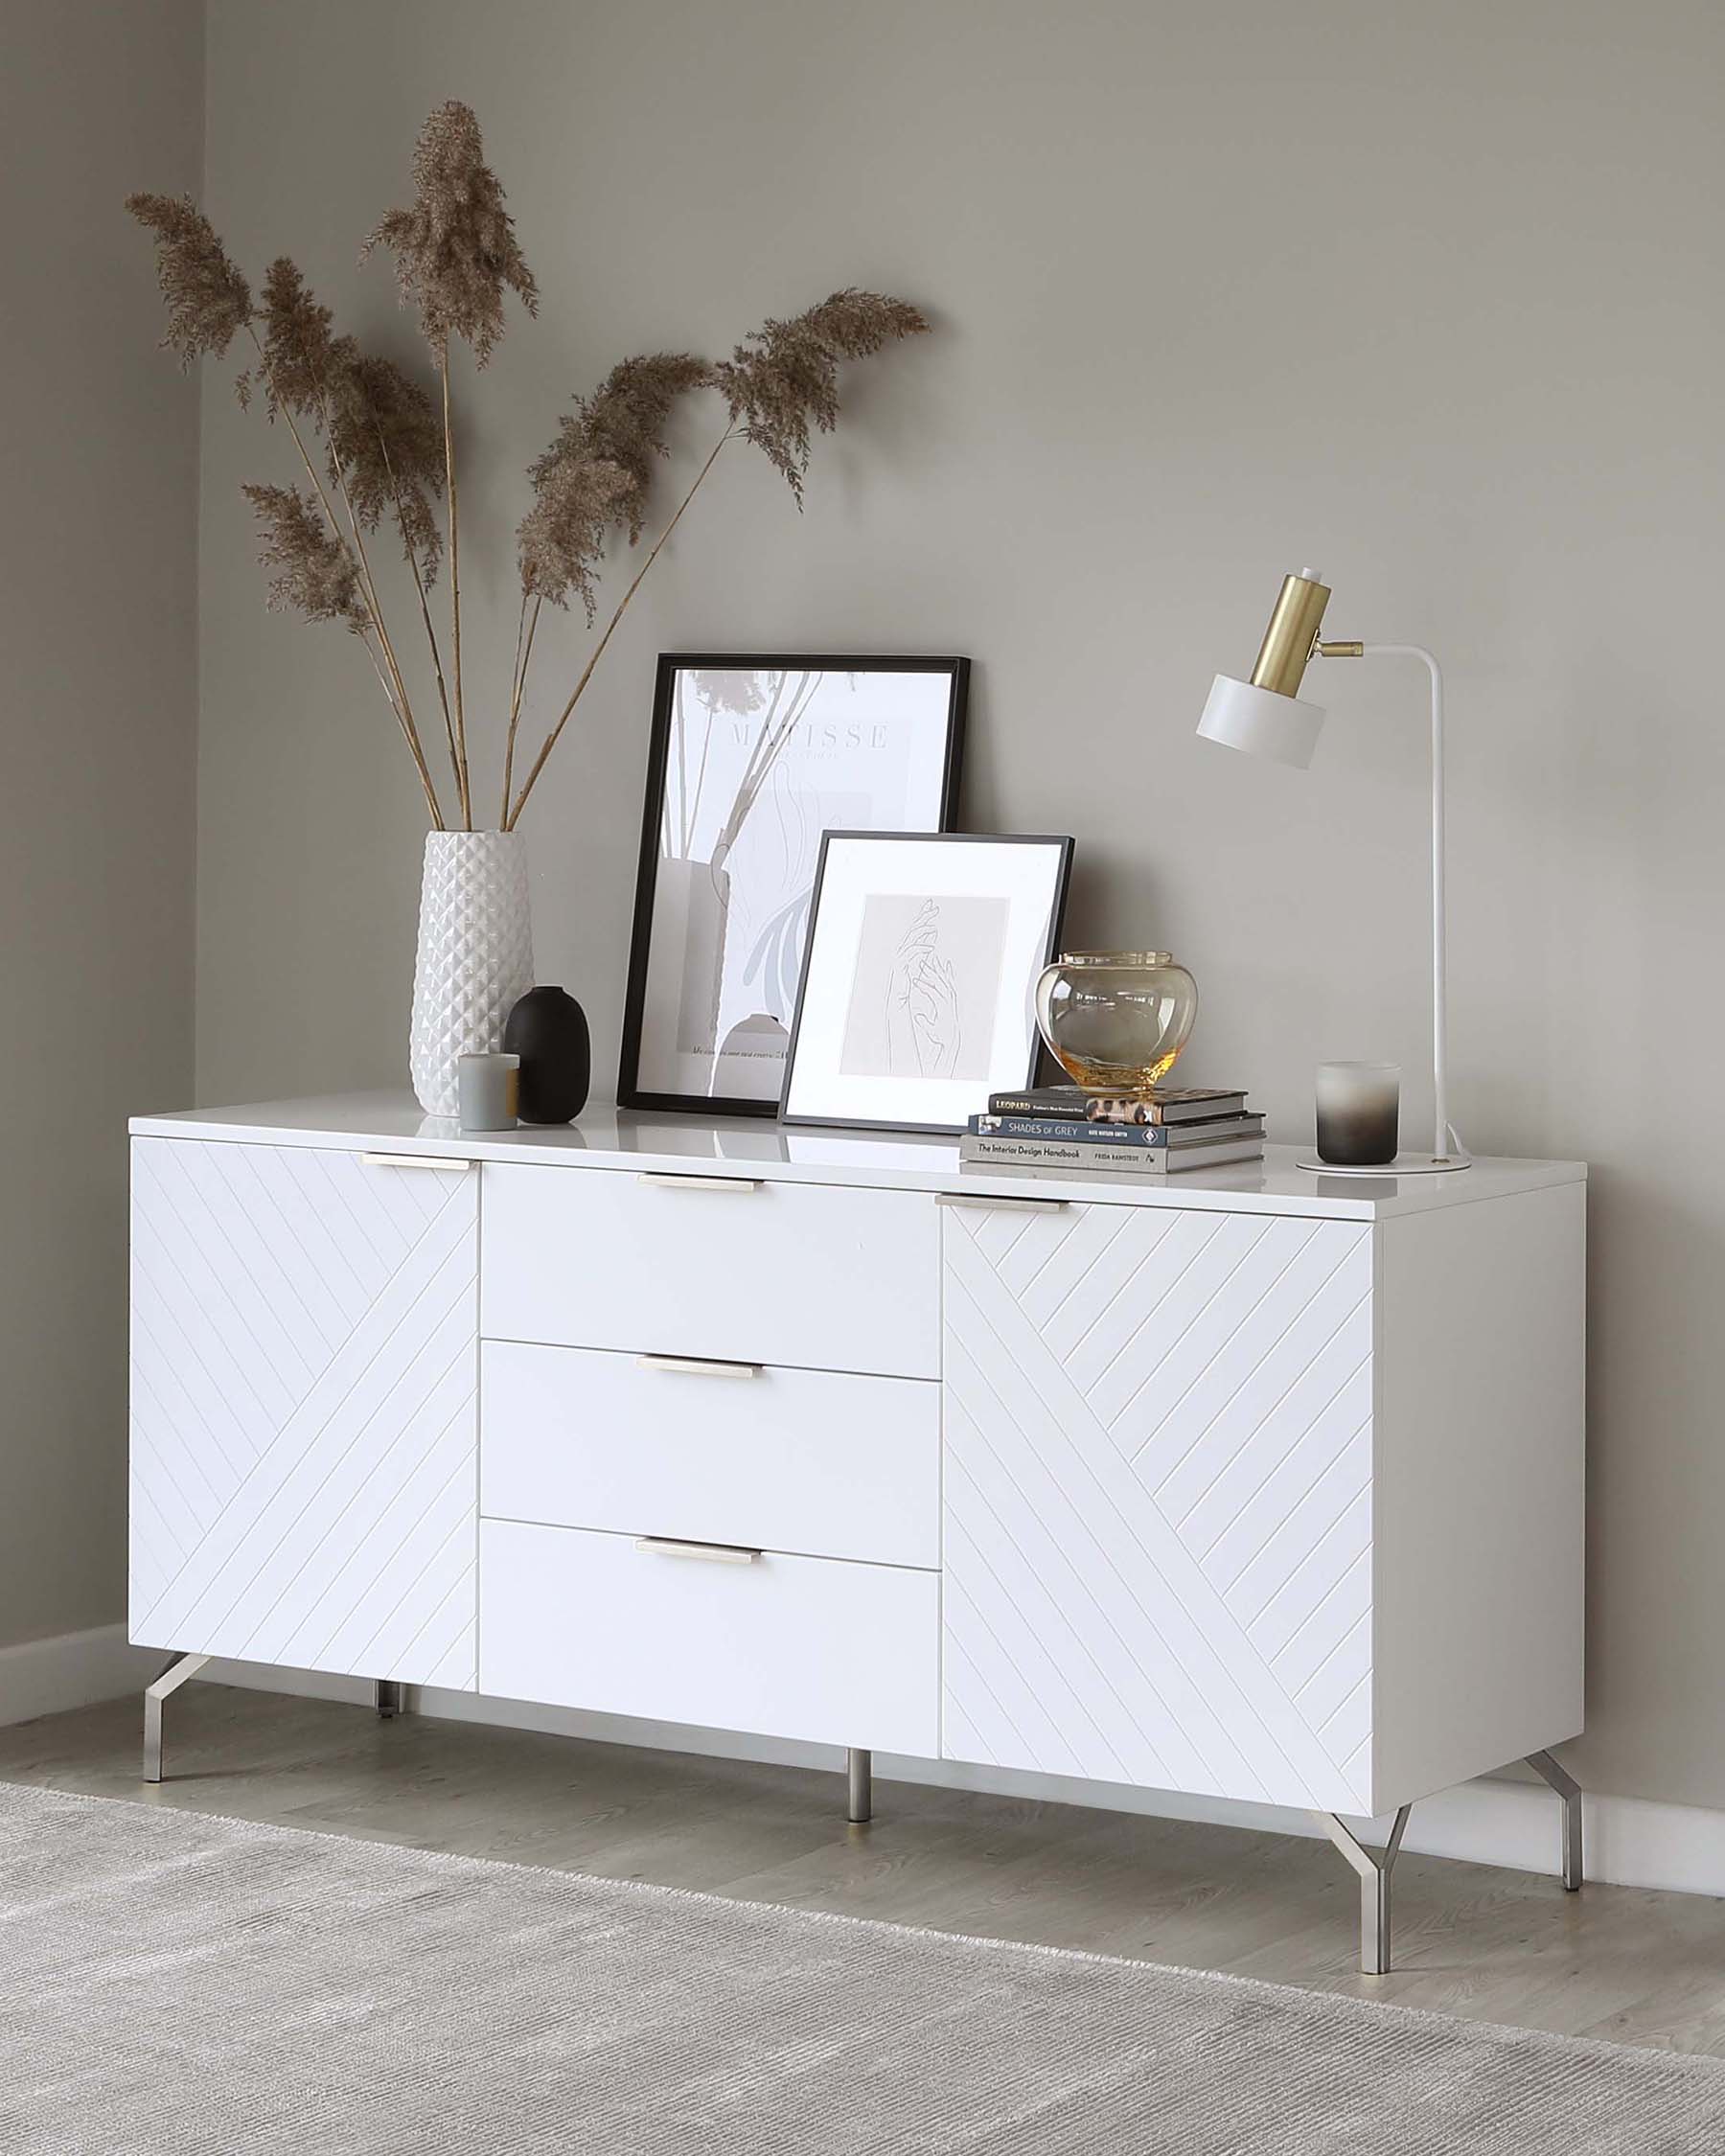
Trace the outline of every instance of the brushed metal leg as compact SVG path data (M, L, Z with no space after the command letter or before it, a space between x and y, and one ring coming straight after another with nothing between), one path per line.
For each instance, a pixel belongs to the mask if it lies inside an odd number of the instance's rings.
M853 1824L870 1822L872 1815L872 1755L870 1750L852 1748L847 1751L848 1819Z
M1381 1851L1369 1847L1336 1815L1320 1811L1313 1814L1336 1846L1359 1875L1361 1893L1361 1968L1364 1973L1383 1976L1392 1968L1392 1874L1412 1807L1404 1804L1397 1812L1386 1845Z
M1527 1762L1558 1794L1563 1805L1562 1845L1562 1880L1566 1891L1578 1892L1583 1883L1583 1823L1581 1792L1578 1784L1550 1754L1542 1751L1527 1756Z
M392 1719L404 1711L404 1687L399 1681L378 1680L375 1686L376 1711L380 1719Z
M190 1654L173 1660L144 1692L144 1739L142 1779L158 1784L163 1780L163 1709L166 1699L205 1666L212 1657L204 1654Z

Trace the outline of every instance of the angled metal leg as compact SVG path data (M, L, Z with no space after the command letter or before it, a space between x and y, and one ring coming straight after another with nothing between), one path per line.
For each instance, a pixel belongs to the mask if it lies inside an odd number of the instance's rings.
M851 1823L868 1823L872 1816L872 1755L870 1750L851 1748L847 1752L848 1819Z
M143 1780L158 1783L163 1780L163 1707L166 1699L205 1666L211 1658L203 1654L190 1654L172 1661L160 1677L145 1689L144 1700Z
M399 1681L377 1680L375 1689L376 1710L380 1719L392 1719L404 1711L403 1686Z
M1412 1807L1404 1804L1397 1812L1388 1840L1381 1852L1368 1846L1336 1815L1320 1811L1313 1814L1330 1839L1359 1875L1361 1890L1361 1967L1364 1974L1389 1974L1392 1964L1392 1873Z
M1581 1792L1578 1784L1550 1754L1544 1751L1528 1755L1527 1761L1561 1799L1563 1806L1562 1849L1562 1880L1566 1890L1576 1892L1583 1884L1583 1824Z

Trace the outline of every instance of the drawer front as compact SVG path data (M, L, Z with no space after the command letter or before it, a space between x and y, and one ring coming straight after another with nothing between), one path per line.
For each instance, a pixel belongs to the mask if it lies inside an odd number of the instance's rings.
M674 1722L932 1756L938 1749L939 1578L930 1572L769 1553L749 1562L722 1562L639 1549L631 1537L485 1520L480 1540L480 1690L490 1695Z
M939 1567L939 1388L920 1381L740 1364L700 1365L612 1352L491 1342L482 1350L482 1511L518 1521L763 1547L813 1555L932 1569Z
M933 1199L924 1194L685 1176L654 1178L614 1171L489 1163L484 1171L481 1331L501 1339L927 1378L939 1371L939 1229Z

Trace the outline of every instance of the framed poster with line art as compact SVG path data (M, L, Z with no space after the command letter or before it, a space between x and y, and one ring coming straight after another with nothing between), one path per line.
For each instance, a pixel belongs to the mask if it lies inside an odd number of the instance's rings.
M1024 1087L1034 1068L1039 1043L1033 997L1038 979L1057 948L1073 847L1070 837L890 834L833 831L823 845L781 1110L785 1123L957 1133L994 1091Z
M775 1115L780 1098L823 837L832 828L937 834L955 816L969 668L968 659L898 656L670 654L658 658L617 1094L623 1108Z

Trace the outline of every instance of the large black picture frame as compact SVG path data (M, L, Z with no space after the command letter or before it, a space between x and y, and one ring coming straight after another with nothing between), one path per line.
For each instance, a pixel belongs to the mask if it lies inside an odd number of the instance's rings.
M959 656L824 654L669 653L657 656L617 1088L618 1106L637 1111L730 1114L770 1119L778 1114L778 1100L667 1090L642 1085L640 1067L662 830L667 813L667 790L678 677L681 672L767 672L779 670L858 674L922 674L946 677L945 739L939 761L940 793L934 832L950 832L956 818L971 661Z

